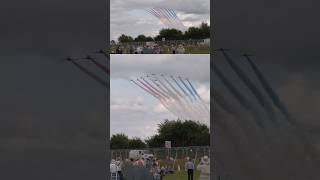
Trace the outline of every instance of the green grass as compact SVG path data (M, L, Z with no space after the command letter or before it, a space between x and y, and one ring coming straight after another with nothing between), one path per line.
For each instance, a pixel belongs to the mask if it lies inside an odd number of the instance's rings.
M173 174L170 174L165 176L163 179L164 180L187 180L187 172L185 171L177 171ZM199 180L200 176L200 172L199 171L195 171L194 176L194 180Z

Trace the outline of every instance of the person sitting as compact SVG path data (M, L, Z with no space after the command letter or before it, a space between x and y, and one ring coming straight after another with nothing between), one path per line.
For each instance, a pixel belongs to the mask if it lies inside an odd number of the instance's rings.
M119 180L118 169L117 164L116 166L116 161L113 159L112 158L110 165L111 180Z

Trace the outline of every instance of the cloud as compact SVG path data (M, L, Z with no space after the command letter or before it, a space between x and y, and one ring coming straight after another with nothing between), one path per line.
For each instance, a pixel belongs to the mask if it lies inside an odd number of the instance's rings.
M111 71L111 78L115 79L120 78L129 80L129 79L147 75L152 73L159 74L181 76L189 78L192 82L207 83L210 81L210 69L209 65L210 59L209 55L132 55L111 55L112 60L110 63Z
M210 102L210 86L202 85L200 85L197 89L197 91L202 99L208 103Z
M146 104L143 99L143 98L138 97L134 99L129 99L118 97L114 97L116 98L111 98L110 106L110 110L113 111L123 111L121 112L130 111L146 111L147 109L145 106Z
M170 8L175 10L178 16L182 21L185 26L196 26L203 22L210 23L210 0L200 0L196 1L192 0L156 0L152 1L122 0L111 0L110 5L111 14L110 15L111 22L110 26L111 30L110 38L116 40L120 34L126 34L130 35L134 37L140 34L155 36L159 30L165 27L157 18L147 13L146 9L155 7L164 8Z
M133 84L129 80L152 73L170 75L180 75L188 78L198 91L201 97L208 103L210 102L210 73L209 66L210 60L209 55L111 55L110 68L111 66L111 117L111 134L120 133L124 133L131 137L140 137L144 139L155 134L156 133L157 125L165 119L173 120L177 118L170 112L154 97L146 93L141 89Z
M156 113L160 113L167 112L167 109L160 103L158 104L157 105L154 109L154 110Z

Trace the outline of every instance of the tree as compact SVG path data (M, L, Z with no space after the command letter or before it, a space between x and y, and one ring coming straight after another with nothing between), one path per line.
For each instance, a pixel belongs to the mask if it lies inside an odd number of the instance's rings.
M179 40L183 39L183 34L180 30L174 29L162 29L161 31L160 29L159 36L160 37L156 37L161 39L164 38L167 40Z
M164 139L160 139L162 138L158 135L155 135L150 137L146 140L146 144L147 143L149 147L163 147L164 145L165 140Z
M128 138L128 136L122 133L118 134L112 135L110 142L111 149L141 149L146 148L146 143L144 142L139 138L135 137L131 139Z
M151 36L147 36L149 37L146 37L146 41L154 41L154 40Z
M135 137L136 138L129 139L129 148L137 149L141 149L146 148L146 144L139 138Z
M183 122L179 120L175 121L171 121L165 120L164 122L159 124L158 127L158 134L153 136L146 140L147 144L151 147L163 147L166 140L172 141L172 145L173 147L186 146L206 146L210 145L210 132L208 127L204 124L203 124L189 120Z
M159 35L158 35L154 37L154 40L157 41L162 41L162 37Z
M138 35L134 40L134 41L139 42L145 42L146 40L146 36L144 35Z
M129 146L129 139L127 135L120 133L122 134L118 134L112 135L110 142L111 149L127 149Z
M130 36L129 36L122 34L123 35L119 36L118 41L122 43L131 42L133 42L133 38Z
M199 28L201 33L201 37L204 39L205 38L210 38L210 27L207 23L203 22L202 24L201 22L200 28Z
M187 39L201 39L210 38L210 26L206 23L203 22L199 27L191 27L184 33L184 37Z

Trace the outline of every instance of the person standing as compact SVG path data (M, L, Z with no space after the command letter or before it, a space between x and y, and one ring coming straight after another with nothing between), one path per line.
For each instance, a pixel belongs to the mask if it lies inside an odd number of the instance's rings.
M210 180L210 160L208 156L204 156L201 160L200 164L197 166L197 170L201 171L200 172L200 180Z
M117 171L118 169L119 180L123 180L122 168L123 164L120 158L118 158L118 161L117 159L116 164L118 168Z
M194 175L194 164L190 158L187 158L187 162L185 164L185 169L187 172L188 176L188 180L193 180L193 175L194 177L193 173Z

